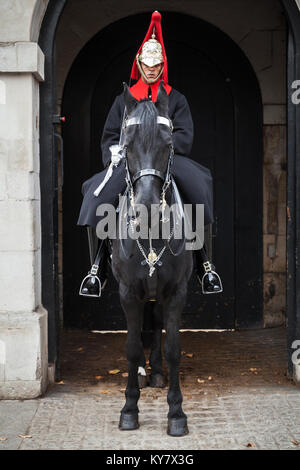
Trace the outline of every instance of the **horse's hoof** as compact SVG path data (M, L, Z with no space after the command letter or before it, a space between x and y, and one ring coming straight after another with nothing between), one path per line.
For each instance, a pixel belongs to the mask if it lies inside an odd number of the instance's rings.
M168 421L168 425L167 434L171 436L178 437L183 436L188 434L189 432L187 424L187 419L186 417L182 417L180 418L169 418Z
M122 430L134 430L139 428L138 418L138 414L121 413L119 425L119 429Z
M166 386L166 382L164 377L162 374L156 373L158 374L151 374L150 377L149 387L159 388L163 388Z
M146 388L148 385L148 377L144 375L140 374L138 374L138 383L139 389Z

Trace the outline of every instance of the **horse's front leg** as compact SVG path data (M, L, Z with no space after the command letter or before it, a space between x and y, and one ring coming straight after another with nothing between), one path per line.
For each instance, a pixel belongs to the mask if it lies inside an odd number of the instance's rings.
M161 344L162 338L163 318L163 314L160 305L156 304L153 310L154 329L153 334L153 339L151 347L150 360L151 371L149 387L161 388L165 387L166 383L163 373Z
M139 412L137 404L140 394L138 379L138 371L139 361L143 351L141 336L141 329L144 304L138 302L136 298L131 298L130 293L126 292L126 295L122 295L122 289L120 289L120 296L121 304L126 316L128 334L127 332L126 351L128 363L128 380L127 387L125 392L126 400L125 404L121 412L119 427L122 430L133 430L139 428L138 413Z
M186 296L186 290L181 288L180 287L175 295L166 302L164 306L164 321L166 332L166 336L164 348L164 352L169 372L169 387L167 400L169 405L168 422L168 426L167 433L172 436L181 436L188 434L187 417L182 409L182 397L179 380L179 365L181 357L181 349L179 335L181 313L184 307Z

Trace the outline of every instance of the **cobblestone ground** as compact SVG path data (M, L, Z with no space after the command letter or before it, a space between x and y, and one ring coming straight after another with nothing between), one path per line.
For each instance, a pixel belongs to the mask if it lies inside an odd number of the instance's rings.
M168 407L166 399L167 389L142 388L139 404L140 414L140 429L132 432L121 432L118 428L119 414L124 402L124 391L126 384L127 363L124 355L126 335L122 334L100 334L90 332L64 331L61 348L61 381L49 388L45 396L35 400L11 402L6 401L0 402L0 411L14 402L15 414L19 413L25 405L36 404L26 428L14 431L16 435L20 434L31 437L20 438L12 445L20 449L52 449L165 450L236 449L300 449L300 389L286 378L285 333L283 328L272 329L242 332L181 332L181 342L183 351L181 365L181 381L184 400L184 410L188 416L189 435L179 438L168 437L166 433ZM0 448L11 449L13 440L0 441ZM0 437L5 435L5 430L0 427ZM108 372L117 370L121 371L114 374Z

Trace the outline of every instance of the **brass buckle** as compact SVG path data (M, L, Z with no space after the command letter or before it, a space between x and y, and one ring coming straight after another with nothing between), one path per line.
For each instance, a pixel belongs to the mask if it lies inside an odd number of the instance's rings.
M211 263L208 261L204 262L203 264L205 272L206 273L210 272L212 271L211 267Z

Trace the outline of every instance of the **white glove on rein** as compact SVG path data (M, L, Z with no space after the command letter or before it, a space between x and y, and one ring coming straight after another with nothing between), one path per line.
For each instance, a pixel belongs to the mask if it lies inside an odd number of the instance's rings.
M98 196L103 188L111 177L113 173L113 169L118 166L123 157L122 153L122 147L119 145L113 145L109 147L109 149L111 153L111 162L107 170L107 172L104 179L94 192L94 196Z

